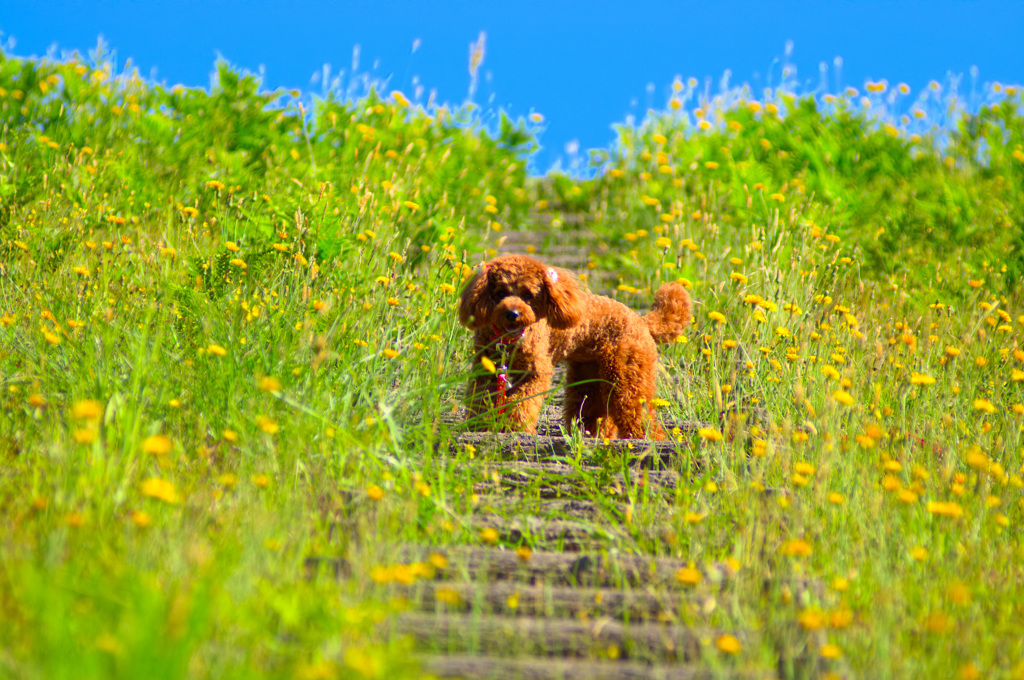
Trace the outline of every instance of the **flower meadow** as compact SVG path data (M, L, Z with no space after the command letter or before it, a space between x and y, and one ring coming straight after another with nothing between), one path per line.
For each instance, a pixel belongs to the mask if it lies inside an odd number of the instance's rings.
M658 407L668 418L702 423L694 432L675 430L683 479L669 496L617 487L616 499L630 508L607 551L690 561L677 575L681 591L701 583L700 564L724 561L737 571L737 593L706 613L714 627L756 629L766 641L805 632L826 673L852 677L1024 677L1024 437L1024 103L1020 87L991 82L964 96L953 80L916 91L880 80L832 94L736 88L712 94L680 78L661 109L620 127L615 145L591 153L585 174L532 177L526 170L544 121L497 116L486 126L477 107L429 105L373 87L357 97L265 91L254 76L220 62L209 90L156 85L96 54L54 61L0 55L0 581L0 676L16 678L419 677L408 639L387 632L406 604L396 588L443 568L445 548L499 542L494 529L475 530L473 482L485 478L487 461L454 442L461 428L449 418L474 367L454 309L464 280L512 234L530 230L552 243L592 235L581 277L596 287L610 274L615 297L640 310L661 282L681 281L699 303L689 333L662 352ZM799 674L773 662L773 647L729 635L707 641L709 673ZM402 543L436 548L431 562L403 562ZM345 560L340 574L308 573L312 556ZM602 476L579 472L597 503L613 494ZM609 454L600 459L611 473L630 464ZM815 583L805 592L765 583Z

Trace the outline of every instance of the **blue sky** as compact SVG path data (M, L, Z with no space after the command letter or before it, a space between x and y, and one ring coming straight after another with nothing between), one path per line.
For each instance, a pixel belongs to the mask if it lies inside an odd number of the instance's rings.
M758 90L779 80L779 61L789 40L794 46L790 60L808 90L820 83L819 64L828 64L830 89L836 91L835 57L842 57L842 84L862 87L867 78L908 83L916 94L933 78L945 83L948 74L964 74L962 90L969 91L971 66L978 67L978 82L1024 83L1024 3L991 0L871 1L722 0L705 2L561 0L411 2L193 1L112 2L0 0L0 28L9 52L23 57L75 49L88 52L102 35L121 63L130 58L143 74L171 84L206 85L218 53L240 68L264 69L266 85L320 92L322 85L311 79L330 63L334 75L352 73L353 47L360 45L359 68L411 96L417 82L442 100L460 104L467 97L469 44L486 31L486 54L475 102L515 114L543 113L546 127L536 168L545 171L574 139L584 148L605 147L615 138L611 126L632 114L641 118L649 106L663 107L674 76L708 79L714 92L727 69L733 84L748 82Z

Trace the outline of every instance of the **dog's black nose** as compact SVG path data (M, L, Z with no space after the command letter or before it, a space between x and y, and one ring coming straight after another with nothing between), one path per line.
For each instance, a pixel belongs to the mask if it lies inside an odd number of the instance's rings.
M506 318L509 323L517 321L520 316L519 312L511 309L507 309L505 313Z

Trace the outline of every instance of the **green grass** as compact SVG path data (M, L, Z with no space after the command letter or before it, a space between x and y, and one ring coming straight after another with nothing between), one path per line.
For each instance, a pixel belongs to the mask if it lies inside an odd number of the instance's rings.
M533 142L531 123L510 121L489 133L471 110L427 110L372 92L355 103L319 99L310 110L222 64L212 91L161 88L98 64L0 58L0 514L0 677L417 677L406 640L389 638L380 624L403 608L390 589L400 541L444 547L480 543L470 494L487 466L468 451L436 452L455 435L440 419L457 404L470 371L468 334L456 323L455 299L468 272L512 230L529 229L535 213L550 213L555 235L572 237L571 215L583 214L601 242L590 265L623 276L618 297L640 307L663 280L684 280L701 304L686 341L665 349L660 395L673 415L714 425L693 448L705 471L685 479L668 505L634 488L621 491L638 524L665 529L615 538L619 551L739 563L742 598L714 613L713 624L760 629L769 640L798 625L823 630L834 669L857 676L1000 677L1024 671L1021 431L1024 421L1021 283L1024 224L1024 127L1020 89L998 87L982 110L930 127L928 115L900 121L885 93L845 94L826 102L779 93L757 102L742 90L702 103L682 84L675 101L636 127L622 127L616 149L598 155L594 178L527 178L525 154ZM770 413L748 452L717 414L737 405ZM817 599L793 602L787 589L762 590L767 575L825 583ZM347 558L351 572L339 579L307 576L303 561L310 555ZM607 478L629 462L607 457L601 475L579 472L588 497L607 503ZM739 664L770 669L770 647L740 649ZM925 93L921 111L945 111L941 90ZM765 501L761 488L786 490Z

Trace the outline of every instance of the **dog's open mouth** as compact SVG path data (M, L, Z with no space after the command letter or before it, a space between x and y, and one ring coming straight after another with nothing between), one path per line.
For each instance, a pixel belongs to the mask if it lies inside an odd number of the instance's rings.
M526 327L517 325L502 327L494 323L493 328L494 334L498 340L505 344L512 344L519 341L525 333Z
M521 339L526 330L525 327L513 326L504 329L504 332L501 338L507 342L514 342Z

